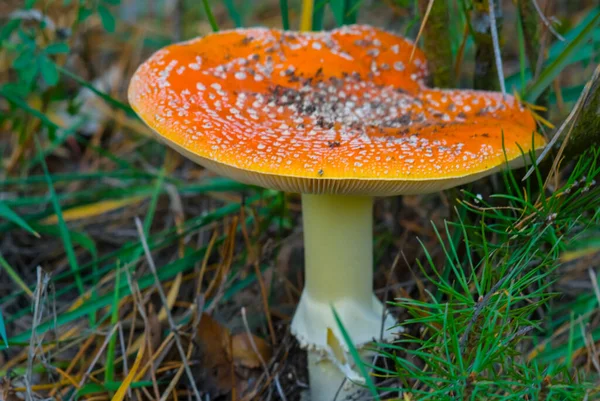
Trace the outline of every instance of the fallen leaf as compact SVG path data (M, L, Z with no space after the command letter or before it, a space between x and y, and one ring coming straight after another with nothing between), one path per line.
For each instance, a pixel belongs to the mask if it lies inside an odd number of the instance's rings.
M63 217L66 223L67 222L89 218L104 214L126 206L132 205L138 203L145 198L141 196L134 197L116 200L107 200L68 209L63 212ZM59 221L57 215L51 215L39 221L43 224L55 224Z
M204 312L197 327L194 341L197 346L190 360L193 365L197 383L201 391L208 393L214 397L230 393L243 394L253 388L257 378L262 372L260 357L266 362L270 360L272 352L268 343L260 337L243 333L232 335L229 329ZM253 348L252 340L261 356L256 354Z
M257 368L261 366L261 359L266 362L270 360L272 353L270 345L263 339L254 335L251 337L246 333L240 333L232 337L232 353L234 365L249 368ZM253 341L260 355L260 356L255 352L252 343Z
M196 357L200 370L197 379L202 386L204 391L216 396L224 394L232 390L234 382L231 353L231 335L228 329L222 325L209 315L204 313L197 328L197 338L198 348L196 352Z

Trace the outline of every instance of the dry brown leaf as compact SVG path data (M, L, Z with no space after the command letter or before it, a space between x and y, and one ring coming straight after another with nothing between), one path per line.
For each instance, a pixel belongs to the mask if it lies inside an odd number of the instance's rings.
M208 314L204 313L197 329L198 356L200 369L200 374L198 378L205 390L215 395L227 393L232 390L234 381L232 366L231 349L231 336L229 330L218 322Z
M263 361L269 361L271 357L272 353L270 345L263 339L254 335L251 338L248 333L240 333L232 337L232 352L234 365L249 368L256 368L260 367L261 363L260 357L262 357ZM260 356L255 353L252 343L253 341L260 355Z
M238 394L243 394L253 385L255 378L255 373L262 374L260 357L266 361L270 360L272 353L271 348L265 340L254 335L250 338L247 333L232 335L229 329L220 323L208 314L204 313L196 330L196 338L197 350L191 359L198 367L197 382L203 391L207 392L214 396L227 394L234 391ZM254 350L252 340L261 356L259 357Z

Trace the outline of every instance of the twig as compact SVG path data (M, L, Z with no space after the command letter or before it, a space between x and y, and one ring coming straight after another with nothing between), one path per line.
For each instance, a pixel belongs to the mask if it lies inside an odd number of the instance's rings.
M257 356L266 375L269 376L269 371L266 362L260 353L257 346L255 342L247 320L246 311L245 307L241 307L241 313L244 326L252 348Z
M42 270L41 266L37 266L37 283L34 296L33 319L27 361L27 366L24 378L26 390L26 401L34 401L32 387L33 364L37 351L38 346L37 341L37 328L41 321L42 315L41 298L46 291L46 287L49 280L48 275L42 275Z
M538 4L536 0L531 0L540 18L546 27L557 39L561 41L565 41L565 38L558 33L544 14Z
M588 271L590 278L598 303L599 306L600 304L600 289L598 283L597 277L597 273L591 268L589 268Z
M496 293L497 291L510 276L510 273L500 279L484 297L475 305L475 309L474 313L467 326L459 342L460 348L462 354L464 352L464 348L469 337L470 332L473 326L484 309L487 305L492 295Z
M197 400L201 401L201 395L195 383L195 380L190 368L186 355L186 353L183 347L178 330L168 306L167 298L162 288L157 272L144 232L143 226L139 218L136 216L135 221L138 232L149 267L153 275L155 281L155 285L165 309L170 328L173 332L176 345L185 368L189 381Z
M490 27L493 44L494 54L499 82L502 94L504 95L506 94L506 90L504 78L502 61L499 41L494 6L495 8L494 0L489 0L489 9Z
M435 0L429 0L425 13L416 38L414 43L418 43L423 32L428 19L430 14ZM411 52L409 59L409 64L412 63L413 58L416 50L416 46L414 46Z
M271 344L275 346L277 342L274 327L272 322L268 299L267 289L261 271L259 257L252 246L246 225L245 208L241 206L240 211L241 229L248 254L248 258L253 266L259 287L261 295L262 304L271 340Z
M186 365L182 364L165 390L159 401L166 401L181 377L184 371ZM189 360L193 348L194 342L191 340L188 346L188 351L186 356Z
M346 383L348 379L346 378L348 377L344 377L335 394L333 401L338 401L338 398L341 392L341 391Z
M534 327L532 326L526 326L521 328L517 331L517 332L510 336L505 342L505 346L511 343L515 338L524 336L525 335L534 329Z
M94 357L83 376L81 378L78 384L79 389L85 382L92 372L94 367L98 361L101 355L103 355L104 351L108 345L110 340L117 330L121 323L119 321L111 330L107 335L103 343ZM73 401L77 395L77 391L74 391L68 401Z
M118 328L119 340L121 348L121 352L123 364L123 370L124 376L127 376L129 372L126 354L125 344L124 333L121 325L119 325ZM133 400L132 393L130 386L127 390L129 398Z
M600 373L600 364L598 360L598 355L596 351L595 344L594 340L588 331L586 331L584 325L582 321L580 321L579 324L582 338L584 339L584 343L589 354L588 358L590 358L597 372Z
M498 3L491 0L472 0L473 10L471 20L471 24L475 46L475 67L473 79L474 89L483 90L497 90L503 87L503 79L498 79L504 75L497 70L502 69L502 63L500 51L501 16L502 10L498 5Z
M128 284L130 288L132 297L137 310L142 318L144 330L144 333L142 339L148 349L151 358L153 351L151 343L151 334L150 329L151 325L146 311L144 299L137 283L133 281L130 270L126 269L125 271ZM158 398L160 393L158 389L158 384L156 378L156 370L154 364L153 365L150 360L150 375L152 380L153 390L155 393L155 397ZM149 393L147 388L141 390L147 393ZM148 395L149 399L153 396Z
M393 262L387 277L386 280L385 292L383 298L383 307L381 321L379 338L381 342L383 339L383 335L385 323L385 318L387 314L387 303L389 295L391 278L393 275L398 264L400 256L403 252L399 251L396 256Z
M247 320L246 311L245 307L241 307L241 312L243 323L250 343L253 350L257 356L260 362L264 372L264 376L269 379L270 373L266 362L260 353L254 339ZM282 400L286 400L285 396L282 390L279 381L279 377L277 373L274 377L274 379L276 386Z
M280 382L279 379L279 374L278 372L275 376L275 383L277 390L278 393L282 401L287 401L287 399L284 392Z

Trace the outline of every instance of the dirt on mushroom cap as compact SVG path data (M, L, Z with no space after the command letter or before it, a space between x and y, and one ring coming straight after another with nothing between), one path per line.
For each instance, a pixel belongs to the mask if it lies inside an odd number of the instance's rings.
M522 153L542 147L546 142L535 130L535 120L513 97L489 92L429 89L424 82L427 73L425 57L410 41L384 31L366 26L347 26L329 32L295 33L262 28L226 31L167 47L154 54L134 75L129 90L130 103L146 123L167 143L202 165L243 182L294 192L390 195L436 191L470 181L495 171L509 161L511 165L523 165Z

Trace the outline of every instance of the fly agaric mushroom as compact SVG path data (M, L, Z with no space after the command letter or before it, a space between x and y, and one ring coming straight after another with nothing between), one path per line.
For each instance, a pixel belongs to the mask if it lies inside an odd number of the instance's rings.
M290 329L309 353L309 376L313 401L332 399L344 377L358 378L332 345L332 334L341 345L345 344L332 312L332 305L357 348L380 336L383 306L373 293L372 206L374 197L435 192L472 181L507 167L519 167L525 164L522 152L538 151L546 142L535 130L534 118L513 97L491 92L431 89L425 86L426 62L423 53L402 37L367 26L348 26L328 32L297 33L268 29L242 29L217 33L161 49L140 66L131 81L128 96L133 108L164 142L194 161L218 173L249 184L302 194L305 253L305 286ZM385 338L389 338L395 319L387 318L383 325Z

